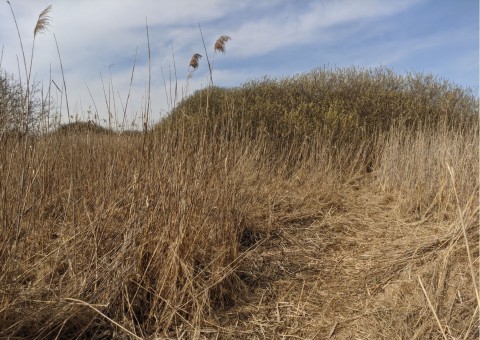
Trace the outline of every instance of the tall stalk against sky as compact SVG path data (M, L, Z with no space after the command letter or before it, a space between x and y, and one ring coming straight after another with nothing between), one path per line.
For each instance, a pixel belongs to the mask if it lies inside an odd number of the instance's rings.
M28 71L27 68L27 61L23 44L20 32L14 11L10 1L7 1L11 11L16 27L21 49L23 61L25 75L26 87L26 92L24 100L24 108L22 118L22 128L26 131L28 131L28 125L25 121L25 116L30 114L31 92L30 86L31 84L31 74L34 55L35 43L37 35L46 31L51 22L51 18L49 15L53 5L50 5L43 10L40 14L34 28L34 33L29 64Z

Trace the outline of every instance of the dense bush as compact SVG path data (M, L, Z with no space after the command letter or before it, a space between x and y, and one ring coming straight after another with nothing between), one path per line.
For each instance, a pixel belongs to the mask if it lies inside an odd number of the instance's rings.
M308 73L280 79L267 78L248 82L237 88L225 89L216 87L200 90L184 100L171 114L169 119L185 119L194 120L193 116L206 114L215 116L228 114L233 116L238 128L255 133L264 129L273 137L287 138L296 135L308 136L315 132L327 130L336 135L356 136L360 133L370 135L378 130L385 131L394 123L416 126L444 123L451 125L462 125L470 122L478 116L477 100L471 91L430 75L418 74L396 75L388 68L362 69L351 67L343 69L316 69Z

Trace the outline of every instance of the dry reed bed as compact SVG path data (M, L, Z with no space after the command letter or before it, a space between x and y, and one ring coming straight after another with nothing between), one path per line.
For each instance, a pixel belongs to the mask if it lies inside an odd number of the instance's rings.
M196 329L212 301L222 302L230 291L214 293L220 283L233 280L228 274L236 255L236 219L234 185L225 172L224 159L219 160L215 145L195 144L199 149L175 147L172 142L161 140L158 146L151 146L150 155L142 154L142 139L131 140L113 137L75 135L51 137L34 145L24 158L21 152L6 153L5 179L26 169L25 190L17 190L19 186L14 180L7 182L3 191L6 204L2 212L2 219L7 227L2 232L3 258L2 278L5 282L8 310L4 310L6 321L5 334L38 334L48 336L59 333L68 336L69 328L80 331L78 324L89 324L72 317L80 313L85 318L94 320L99 317L94 311L63 299L70 297L100 306L105 314L135 331L135 323L144 331L156 331L158 327L167 328L186 322Z
M310 169L301 176L299 172L288 181L288 191L273 188L270 194L277 199L279 210L271 212L270 218L276 225L276 233L248 255L243 270L254 275L248 277L254 287L246 297L247 302L229 310L219 321L229 331L224 331L227 338L284 338L390 339L395 338L434 339L451 338L478 339L478 304L467 257L468 253L462 230L464 225L474 265L474 277L478 278L479 243L478 226L479 217L478 125L460 133L446 129L413 131L398 127L378 139L376 171L365 176L354 177L335 188L333 193L317 187L316 182L326 179ZM295 202L293 212L301 211L303 219L288 213L288 201ZM445 163L451 163L455 174L455 190ZM436 321L427 299L431 302L441 327ZM456 204L455 191L460 195L460 204ZM419 280L427 289L423 293ZM458 211L461 206L462 224Z
M0 322L3 336L50 338L118 336L133 333L142 338L157 335L186 338L216 335L233 338L290 335L309 337L314 335L388 337L403 332L405 337L438 338L440 334L416 278L420 274L443 324L452 336L474 336L479 331L472 325L476 306L454 195L444 162L452 163L473 257L478 262L478 162L478 127L460 133L446 129L433 132L396 129L377 138L374 172L367 174L362 143L333 152L331 143L319 134L313 141L295 140L280 148L265 135L247 136L238 134L227 115L212 125L212 119L165 129L155 135L139 136L84 134L53 135L38 139L4 143L1 155L1 231Z

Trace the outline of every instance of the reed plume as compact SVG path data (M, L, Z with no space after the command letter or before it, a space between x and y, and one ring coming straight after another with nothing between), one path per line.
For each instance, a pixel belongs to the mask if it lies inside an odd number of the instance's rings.
M219 52L224 53L225 53L226 49L225 48L226 41L227 42L232 39L230 37L226 35L223 35L219 37L215 43L214 48L215 53Z
M198 53L195 53L192 57L190 61L190 62L189 66L193 68L193 70L196 70L199 66L199 61L202 57L203 56Z
M51 16L50 18L49 14L52 8L52 5L50 5L41 12L37 21L36 25L34 29L34 37L38 34L36 33L41 33L48 29L48 25L49 27L51 20Z

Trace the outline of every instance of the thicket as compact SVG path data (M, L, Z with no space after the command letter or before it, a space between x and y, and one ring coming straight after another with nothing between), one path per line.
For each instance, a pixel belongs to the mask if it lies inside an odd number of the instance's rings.
M9 75L5 72L0 72L0 139L9 136L15 135L34 134L38 133L47 122L47 117L49 114L51 102L43 98L41 88L38 83L32 84L28 98L27 96L25 86L11 75Z
M170 119L194 119L198 115L216 116L229 113L240 130L256 133L262 130L274 138L289 138L300 135L308 137L320 130L328 131L337 136L368 136L380 131L385 131L395 124L405 125L412 128L445 124L453 128L465 126L474 122L478 113L477 99L472 91L430 75L410 73L406 75L399 75L384 67L369 69L351 67L342 69L316 69L307 73L279 79L266 78L261 80L253 80L235 88L226 88L212 87L198 91L180 103L172 113Z

